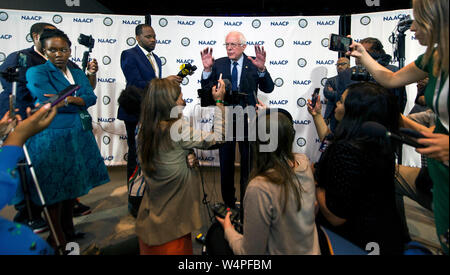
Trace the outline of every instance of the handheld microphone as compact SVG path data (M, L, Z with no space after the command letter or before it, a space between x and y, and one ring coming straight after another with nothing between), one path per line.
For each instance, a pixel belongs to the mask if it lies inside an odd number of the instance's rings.
M416 148L425 148L426 146L415 141L411 138L424 138L424 136L418 132L411 129L401 128L400 131L400 135L395 134L389 131L382 125L378 123L373 121L362 123L361 132L369 136L374 137L385 137L394 139L402 143L402 144L406 144Z
M183 64L180 66L180 70L178 74L176 75L183 78L187 76L188 75L192 75L197 68L195 65L192 65L189 63L185 64Z

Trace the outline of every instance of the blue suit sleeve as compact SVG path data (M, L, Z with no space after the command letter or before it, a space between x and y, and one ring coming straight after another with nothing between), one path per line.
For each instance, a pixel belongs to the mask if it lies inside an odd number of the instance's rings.
M49 99L45 97L44 94L55 94L59 92L54 85L50 82L48 72L42 70L40 66L36 66L31 68L27 70L26 77L27 83L27 87L30 91L36 103L41 103Z
M14 196L16 192L20 177L17 170L17 164L19 160L23 159L23 148L16 146L4 146L0 148L0 209L2 209Z
M325 86L323 90L323 91L325 98L329 100L329 101L336 102L337 100L337 92L335 88L330 84L332 84L330 80L331 79L327 79L326 84L325 82ZM332 89L332 91L329 91L329 87L333 88Z
M82 86L81 87L76 93L77 96L82 98L84 101L86 105L84 106L77 106L73 105L73 106L70 105L66 108L73 107L81 107L82 109L86 109L93 105L95 105L97 100L97 97L93 91L93 89L88 79L81 69L76 69L74 72L76 76L75 78L78 85Z
M141 73L138 68L136 57L131 53L127 51L123 51L121 55L121 67L126 80L128 86L135 86L141 88L145 88L147 84L148 81L143 79Z

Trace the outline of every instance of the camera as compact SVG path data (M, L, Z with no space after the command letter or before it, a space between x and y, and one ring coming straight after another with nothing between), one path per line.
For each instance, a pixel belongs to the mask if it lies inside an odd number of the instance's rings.
M81 33L78 39L78 43L87 47L91 49L92 48L94 48L95 40L92 36L92 35L89 36L82 34Z
M351 80L356 81L370 81L372 78L369 72L362 66L359 65L352 68L351 69Z

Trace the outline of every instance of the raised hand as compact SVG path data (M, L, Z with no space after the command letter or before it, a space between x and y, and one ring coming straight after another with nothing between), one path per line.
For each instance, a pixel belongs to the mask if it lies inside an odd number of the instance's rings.
M92 61L88 63L87 68L88 72L92 74L96 74L98 70L99 69L97 60L95 59L92 60Z
M261 48L259 45L255 45L255 58L249 57L248 58L258 69L261 72L265 71L266 67L265 66L266 57L266 53L263 46Z
M214 63L214 59L212 55L213 49L208 47L201 51L201 56L204 69L205 72L210 72L212 67Z

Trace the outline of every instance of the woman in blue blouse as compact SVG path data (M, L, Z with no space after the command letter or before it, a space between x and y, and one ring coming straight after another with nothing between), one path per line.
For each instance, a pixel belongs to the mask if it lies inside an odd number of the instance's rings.
M48 128L30 139L27 144L31 160L35 168L39 183L60 243L63 247L66 242L72 240L77 236L75 232L72 217L73 199L88 193L91 188L109 182L109 177L92 131L91 117L87 115L87 108L95 104L97 98L87 78L81 69L67 68L67 63L71 53L71 43L66 34L59 30L45 30L40 37L40 42L48 61L44 64L30 68L26 74L27 86L37 103L41 103L73 83L82 87L73 95L66 98L64 107L59 108L58 113ZM32 198L35 203L41 204L36 193L32 191ZM54 241L50 237L49 242L54 245Z

